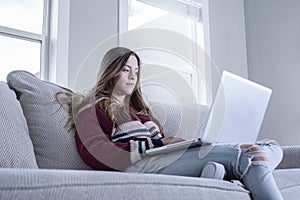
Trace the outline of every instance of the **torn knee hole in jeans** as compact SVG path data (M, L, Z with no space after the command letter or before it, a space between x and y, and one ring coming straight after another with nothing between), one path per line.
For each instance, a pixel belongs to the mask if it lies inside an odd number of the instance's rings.
M257 145L250 144L246 144L244 145L240 145L240 147L242 151L243 152L251 157L251 161L268 161L268 156L267 158L266 153L263 148Z
M242 153L248 157L248 161L249 161L247 166L241 174L241 179L246 174L248 170L251 165L258 165L263 166L268 168L269 166L269 160L267 154L263 148L258 145L252 144L236 144L238 145L234 145L233 148L241 150L240 151L240 153ZM240 158L237 159L240 160Z

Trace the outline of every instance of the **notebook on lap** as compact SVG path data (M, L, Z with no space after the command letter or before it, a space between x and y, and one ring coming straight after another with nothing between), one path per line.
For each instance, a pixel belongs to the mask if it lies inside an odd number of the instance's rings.
M262 122L271 96L272 90L263 86L231 73L227 71L223 71L221 79L211 108L205 130L201 138L181 142L147 150L145 155L155 155L199 146L203 145L212 144L239 143L254 143L257 139Z

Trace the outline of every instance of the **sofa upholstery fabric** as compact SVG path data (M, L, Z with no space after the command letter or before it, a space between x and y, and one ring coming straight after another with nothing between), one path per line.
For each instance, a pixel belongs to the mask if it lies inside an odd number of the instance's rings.
M33 146L31 141L29 137L29 133L25 117L24 117L22 109L19 103L16 98L16 94L10 89L6 83L0 81L0 146L0 168L38 168L35 157Z
M186 139L193 139L199 137L203 134L208 117L209 111L208 107L203 105L197 104L179 104L157 103L153 102L149 104L149 106L153 112L155 117L162 123L165 136L173 136L182 137Z
M299 199L300 195L300 168L295 168L293 169L279 169L274 171L273 174L276 181L277 185L281 192L284 199Z
M286 146L282 147L283 149L283 158L281 162L277 167L277 169L295 168L300 168L300 158L299 154L300 150L300 145L296 145L298 146ZM299 178L300 180L300 177Z
M180 200L203 199L218 200L216 199L228 200L237 199L250 200L249 192L243 188L230 182L210 179L162 175L115 172L93 171L87 171L77 170L77 173L72 170L21 170L17 171L0 169L0 179L5 181L0 182L0 199L29 199L34 200L45 199L52 200L61 199L73 199L88 200L92 199L111 200L123 199L166 200Z
M73 169L90 169L84 163L77 152L74 136L74 132L68 133L64 126L67 118L67 114L66 110L62 109L59 110L59 105L54 103L56 92L66 90L57 85L43 81L32 74L25 71L13 71L7 75L7 82L10 88L16 91L19 100L28 123L28 128L30 133L30 137L33 143L37 162L39 168Z

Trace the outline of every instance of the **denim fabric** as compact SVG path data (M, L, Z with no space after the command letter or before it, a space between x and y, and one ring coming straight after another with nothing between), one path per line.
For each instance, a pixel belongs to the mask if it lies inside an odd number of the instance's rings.
M255 155L243 152L238 145L226 145L204 146L199 148L195 148L155 156L147 157L131 166L126 169L127 172L135 172L150 173L174 175L198 177L206 163L212 161L223 164L226 170L226 179L233 180L240 180L244 183L246 187L251 193L253 199L282 199L281 195L272 176L272 170L278 165L282 158L282 151L279 145L274 144L264 141L260 141L255 144L261 147L265 150L264 155L268 157L269 161L250 161Z

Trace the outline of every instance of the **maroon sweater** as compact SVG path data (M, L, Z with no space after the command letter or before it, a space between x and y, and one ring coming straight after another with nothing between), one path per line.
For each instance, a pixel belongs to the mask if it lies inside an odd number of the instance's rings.
M113 127L113 123L101 108L97 107L92 107L81 111L77 117L76 122L75 138L78 152L84 162L93 169L102 170L117 170L121 171L130 165L144 157L144 153L146 149L158 147L163 145L160 139L155 138L156 133L158 128L148 117L136 114L141 121L133 121L120 126L117 130Z

